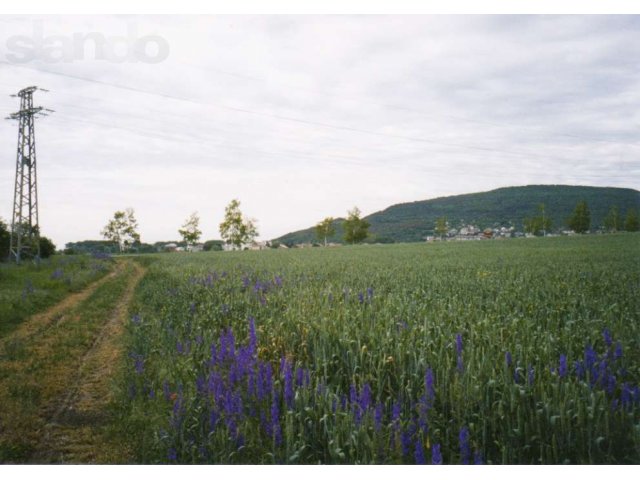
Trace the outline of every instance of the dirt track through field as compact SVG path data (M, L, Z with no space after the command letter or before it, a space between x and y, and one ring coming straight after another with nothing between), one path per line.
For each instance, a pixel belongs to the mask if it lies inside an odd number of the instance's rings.
M0 414L0 462L43 464L57 463L74 464L109 463L126 463L129 456L124 447L109 439L108 430L112 419L109 406L114 397L114 377L123 353L122 335L128 318L128 311L135 289L145 272L141 266L131 261L119 261L113 272L78 293L71 295L47 311L33 316L0 343L0 399L6 407ZM11 357L16 345L20 345L20 350Z
M0 340L0 349L13 342L20 341L24 341L42 332L52 325L57 324L65 320L65 317L72 308L85 300L100 286L116 276L122 271L124 264L119 263L114 270L105 276L91 284L79 292L68 295L62 301L43 312L37 314L25 321L10 334Z
M120 451L113 445L105 445L104 428L108 420L107 408L113 397L112 385L114 373L122 353L121 338L127 317L128 308L136 286L145 273L137 263L133 263L135 270L129 281L124 293L113 307L113 311L89 350L85 354L75 375L69 379L68 390L49 419L37 450L32 457L31 463L54 463L77 464L122 462L126 460L126 452Z

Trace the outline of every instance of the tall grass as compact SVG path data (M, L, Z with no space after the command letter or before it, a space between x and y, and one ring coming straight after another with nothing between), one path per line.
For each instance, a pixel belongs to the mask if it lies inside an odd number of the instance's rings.
M349 247L295 251L244 252L162 256L153 264L140 286L128 335L129 361L122 380L121 410L126 431L142 462L225 463L638 463L640 459L640 348L640 275L638 269L639 239L637 235L519 240L492 242Z

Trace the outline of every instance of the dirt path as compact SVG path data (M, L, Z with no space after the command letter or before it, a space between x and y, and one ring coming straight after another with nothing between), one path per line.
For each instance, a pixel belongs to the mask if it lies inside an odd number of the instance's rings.
M109 419L107 408L113 397L113 376L123 351L121 339L125 323L128 318L128 308L136 286L144 274L144 269L134 262L135 272L130 278L124 293L113 307L113 311L89 350L85 354L76 373L70 380L68 390L49 419L37 450L32 457L31 463L69 463L73 464L102 463L120 463L126 461L127 455L122 446L106 445L107 440L104 431Z

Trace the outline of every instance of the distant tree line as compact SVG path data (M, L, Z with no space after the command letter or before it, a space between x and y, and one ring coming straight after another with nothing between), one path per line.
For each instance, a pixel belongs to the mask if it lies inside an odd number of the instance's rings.
M604 219L604 230L610 232L623 231L634 232L640 230L640 222L637 210L633 208L629 208L624 217L620 214L617 206L612 206ZM588 233L591 229L591 214L587 202L583 200L578 202L570 217L566 221L567 226L576 233ZM545 216L545 208L544 204L539 204L537 216L525 218L523 222L525 232L536 235L543 235L545 231L548 232L552 229L552 220L547 216Z

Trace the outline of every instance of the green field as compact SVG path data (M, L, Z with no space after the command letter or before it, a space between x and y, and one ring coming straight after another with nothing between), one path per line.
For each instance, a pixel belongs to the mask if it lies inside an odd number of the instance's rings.
M640 237L636 234L456 243L320 248L302 250L161 255L155 258L138 288L127 333L128 359L120 380L120 427L141 463L454 463L529 464L640 463Z

